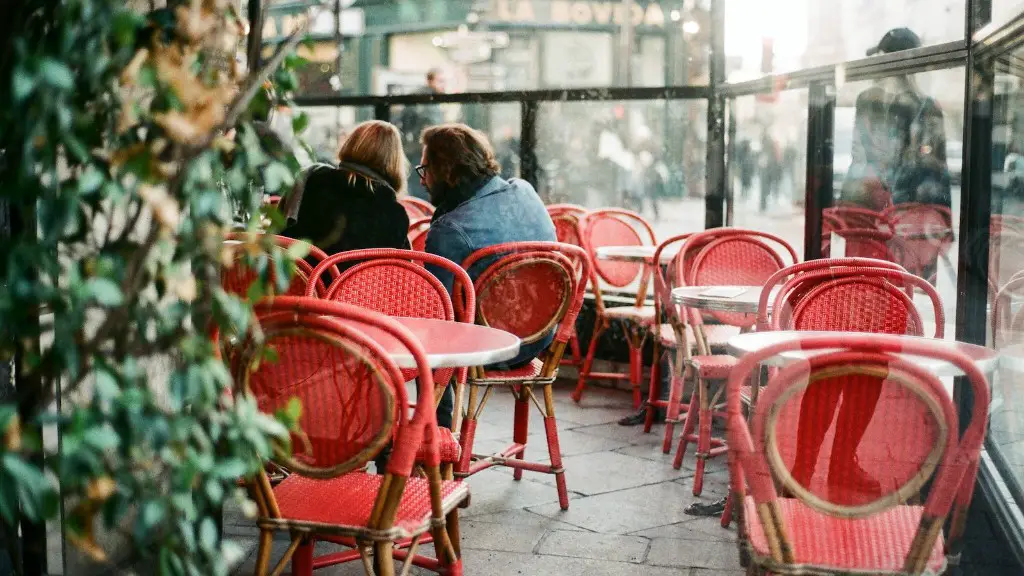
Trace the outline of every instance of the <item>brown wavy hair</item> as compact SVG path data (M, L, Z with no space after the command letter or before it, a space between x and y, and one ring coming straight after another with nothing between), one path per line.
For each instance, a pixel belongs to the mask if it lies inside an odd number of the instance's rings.
M483 133L464 124L456 123L449 123L429 127L422 132L421 141L426 150L426 160L429 168L436 177L452 188L487 177L496 175L501 171L493 149L487 138Z
M338 155L338 161L364 166L378 173L399 194L405 190L408 167L408 161L403 151L401 134L396 126L387 122L376 120L370 120L359 124L350 132L342 143ZM357 176L351 173L350 177L353 181Z

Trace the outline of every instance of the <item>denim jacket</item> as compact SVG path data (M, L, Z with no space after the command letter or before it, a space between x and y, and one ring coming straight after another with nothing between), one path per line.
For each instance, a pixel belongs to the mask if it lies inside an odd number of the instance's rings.
M523 180L515 179L505 180L496 176L488 181L470 198L450 211L436 218L432 223L426 239L426 251L446 258L460 265L472 253L485 247L508 242L531 241L557 241L555 230L546 208L531 185ZM514 367L522 364L533 357L550 344L552 337L550 336L534 344L523 347L517 357L504 364ZM448 272L428 265L428 270L438 278L451 294L455 277ZM468 272L473 281L497 258L489 258L476 263Z

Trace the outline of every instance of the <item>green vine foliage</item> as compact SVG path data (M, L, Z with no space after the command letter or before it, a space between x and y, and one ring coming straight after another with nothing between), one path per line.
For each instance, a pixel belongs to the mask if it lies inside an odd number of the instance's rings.
M259 471L274 449L287 449L288 433L298 419L297 407L271 418L260 413L252 399L232 389L232 378L211 337L217 330L227 336L247 329L252 311L246 302L221 290L218 271L236 256L223 242L237 213L252 214L250 232L261 218L280 225L280 215L262 208L262 194L288 190L299 167L296 157L264 127L269 114L286 106L300 59L284 55L297 43L293 38L261 70L246 72L235 56L244 43L245 25L228 0L182 0L150 15L134 12L121 0L38 0L19 20L7 77L0 79L0 134L3 157L0 196L20 222L0 252L0 361L18 360L18 403L0 404L0 524L15 527L20 514L32 522L52 518L64 498L66 537L98 561L110 556L94 538L100 527L126 534L138 559L162 574L226 574L238 551L218 534L215 517L222 505L232 498L254 511L238 481ZM259 274L250 297L285 286L302 251L282 252L252 234L234 247ZM48 424L60 425L63 446L41 458L39 436L27 432Z

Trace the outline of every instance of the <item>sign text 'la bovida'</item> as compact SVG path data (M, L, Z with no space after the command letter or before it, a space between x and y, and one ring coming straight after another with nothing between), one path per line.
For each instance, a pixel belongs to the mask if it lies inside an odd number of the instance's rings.
M626 21L626 7L621 1L543 0L496 0L492 5L492 18L499 21L514 22L545 22L580 25L606 25L610 24L621 25ZM643 25L661 27L665 26L665 14L659 3L651 2L645 6L635 1L631 6L630 17L634 26Z

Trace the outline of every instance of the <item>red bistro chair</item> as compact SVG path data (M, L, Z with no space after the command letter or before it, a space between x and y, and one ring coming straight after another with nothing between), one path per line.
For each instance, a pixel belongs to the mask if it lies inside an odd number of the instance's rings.
M412 250L424 252L426 248L426 240L432 220L431 216L412 221L408 230L408 239Z
M430 217L434 214L434 206L428 202L418 198L410 196L402 196L398 198L400 203L406 211L409 218L410 222L420 219Z
M580 220L587 212L585 208L571 204L556 204L547 206L548 212L556 231L556 237L559 242L582 247ZM582 366L583 356L580 349L578 337L575 328L569 342L569 346L571 354L571 358L563 358L562 365Z
M640 215L630 211L618 209L603 209L587 213L581 221L582 244L590 257L592 265L590 279L595 300L595 321L586 355L579 373L577 386L572 395L573 400L580 402L588 379L629 379L633 393L633 404L635 409L641 408L642 350L647 333L646 326L654 322L654 306L644 306L650 271L647 265L636 263L597 260L596 248L607 246L654 246L656 242L653 229ZM629 347L630 359L629 373L600 373L591 371L597 344L604 331L609 327L612 320L619 320L622 324ZM613 288L626 288L639 278L640 285L637 292L635 305L610 308L605 308L602 296L601 281Z
M361 559L368 574L372 574L370 548L381 574L395 574L394 557L441 574L462 575L462 562L459 553L457 507L469 499L467 484L441 480L430 369L420 343L407 329L382 315L354 306L308 298L281 297L256 304L262 319L263 341L249 342L233 366L235 381L255 397L261 411L272 415L295 399L302 401L301 434L292 433L292 452L278 452L274 459L293 473L274 487L262 471L250 482L258 510L259 541L256 574L268 574L274 532L286 533L292 541L272 573L279 574L290 559L294 576L310 576L314 569ZM418 398L410 419L403 374L380 345L363 331L369 328L397 340L412 353L417 363ZM394 445L385 474L367 474L361 470L390 441ZM348 546L351 550L314 558L314 546L318 541ZM417 453L426 453L424 477L410 477ZM418 545L431 540L437 552L436 559L417 555ZM275 350L275 361L264 361L263 349Z
M414 317L473 323L475 315L475 293L471 290L461 290L462 297L455 307L446 289L436 277L424 268L424 263L444 268L454 275L456 286L465 287L473 285L468 274L456 264L437 255L398 249L369 249L344 252L329 257L318 265L311 275L315 280L332 265L351 265L326 290L324 299L354 304L392 317ZM441 428L440 433L442 460L447 465L454 465L459 460L459 444L451 429ZM435 403L440 401L441 395L456 372L452 367L434 371L433 379L436 384ZM459 369L458 381L465 380L466 369ZM406 371L407 381L415 377L414 371Z
M826 208L822 210L824 217L830 220L836 220L840 223L843 230L856 229L861 229L891 231L891 227L885 213L862 207L845 205Z
M554 340L544 353L525 366L505 371L476 367L468 380L469 392L466 417L461 427L462 457L458 470L459 475L468 476L495 465L513 467L515 480L520 480L524 469L554 475L561 509L568 509L569 501L559 445L552 388L561 359L582 305L590 262L581 248L563 243L543 242L516 242L496 245L476 251L463 262L463 267L469 269L478 262L498 256L479 276L476 281L478 322L513 333L525 344L537 342L555 330ZM497 454L482 456L472 453L478 419L495 386L509 387L515 398L513 444ZM529 413L531 401L542 411L548 449L549 463L528 462L523 459L528 437ZM533 391L537 386L543 389L543 408Z
M992 328L992 340L995 348L999 349L1005 346L1018 343L1024 343L1024 306L1015 313L1013 311L1013 303L1024 301L1024 271L1012 277L1010 281L1004 284L997 294L993 301Z
M300 296L306 293L313 266L309 261L320 262L328 256L319 248L305 241L277 235L251 235L244 233L234 233L227 235L224 247L232 252L232 265L221 270L221 286L227 292L244 298L248 296L249 288L260 274L268 274L275 284L278 275L285 270L272 256L263 251L254 255L251 262L247 262L246 254L253 241L258 245L268 241L278 248L286 250L296 244L307 244L309 253L306 259L296 259L296 268L284 293L288 295ZM316 284L314 290L323 293L324 285L322 281Z
M904 252L901 264L911 272L923 277L934 283L936 279L937 264L940 257L949 268L953 266L948 259L948 254L955 237L950 209L941 205L917 203L896 204L885 211L885 218L889 221L896 236L902 240Z
M838 338L828 335L814 335L774 345L743 357L729 378L728 411L730 482L733 499L741 504L740 557L751 565L747 573L880 574L942 574L946 568L946 552L954 550L962 530L973 491L990 398L985 377L969 358L936 342L885 335L851 334ZM862 452L861 447L833 444L820 458L837 473L824 489L798 481L794 469L803 455L795 421L814 406L805 405L810 391L831 387L837 377L875 379L884 374L885 395L899 400L879 406L873 414L870 436L887 450L874 453L873 467L884 480L881 492L861 494L846 483L842 464ZM959 418L947 391L938 377L895 355L905 353L950 361L966 374L976 401L965 433L958 440ZM748 426L738 392L763 361L786 351L828 350L780 369L767 385ZM930 480L932 484L923 505L908 504ZM941 528L953 509L953 527L944 543ZM792 497L780 497L776 482Z
M682 267L681 275L689 286L745 285L760 286L774 274L786 266L783 253L794 263L798 260L795 250L784 240L774 235L751 230L715 229L696 234L685 243L675 264ZM713 413L725 388L721 386L712 396L710 382L725 380L735 362L731 356L710 354L701 314L691 313L689 318L681 314L680 318L693 323L696 337L704 342L700 355L688 357L683 364L696 382L672 466L680 469L688 444L694 441L697 445L697 459L693 491L694 495L701 495L706 460L727 453L723 439L711 438ZM753 328L756 315L712 311L711 315L721 323L747 330ZM682 390L673 389L670 400L682 401ZM671 405L669 414L678 414L678 409ZM692 257L692 263L687 264L687 259Z

